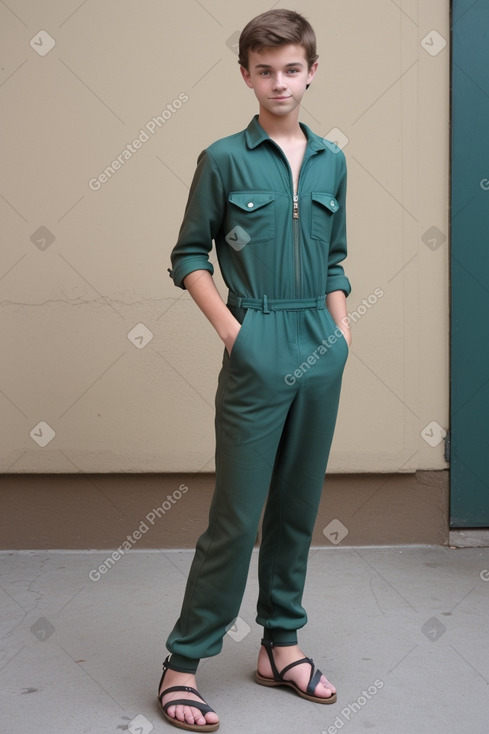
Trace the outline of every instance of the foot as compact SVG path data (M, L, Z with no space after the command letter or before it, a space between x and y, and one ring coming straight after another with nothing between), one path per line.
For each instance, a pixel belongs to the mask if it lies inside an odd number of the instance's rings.
M198 708L190 706L177 705L168 707L167 714L172 718L185 723L199 726L203 726L207 724L218 724L219 718L215 712L203 714ZM175 686L187 686L197 689L196 680L194 675L189 673L183 673L167 668L159 693L163 690ZM178 692L174 691L164 695L162 701L162 706L172 700L184 698L202 703L202 700L190 692Z
M286 666L295 661L306 657L302 652L297 644L293 646L274 646L272 652L275 664L280 673ZM311 667L307 662L294 667L285 673L284 680L289 680L294 682L302 691L306 692L311 672ZM267 653L265 648L262 646L259 653L257 667L258 673L265 677L273 678L273 673ZM314 695L323 698L329 698L336 693L336 689L328 680L324 675L322 675L315 689Z

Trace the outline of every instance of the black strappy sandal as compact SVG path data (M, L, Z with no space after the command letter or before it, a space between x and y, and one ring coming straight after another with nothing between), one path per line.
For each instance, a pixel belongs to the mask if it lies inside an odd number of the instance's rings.
M197 690L192 687L184 686L175 686L164 689L160 694L159 692L164 679L165 674L168 668L168 662L171 656L168 656L163 664L163 671L158 688L158 701L163 714L168 722L177 727L186 730L196 732L215 732L219 727L219 723L202 725L190 724L178 720L167 713L167 709L171 706L178 705L185 705L194 707L200 710L203 716L207 713L216 713L205 701ZM195 694L201 699L203 703L189 699L177 699L168 701L164 706L162 702L165 693L180 691Z
M275 664L272 651L274 643L268 640L262 640L261 643L266 648L274 678L262 676L257 670L255 674L255 681L261 685L270 687L279 686L287 686L293 688L298 695L305 699L316 703L329 704L336 702L337 698L336 692L329 697L320 697L313 695L323 673L318 669L315 668L312 658L305 657L285 666L280 673ZM296 666L305 663L309 663L311 667L311 673L308 685L306 691L301 690L295 682L291 680L284 680L283 676L287 671Z

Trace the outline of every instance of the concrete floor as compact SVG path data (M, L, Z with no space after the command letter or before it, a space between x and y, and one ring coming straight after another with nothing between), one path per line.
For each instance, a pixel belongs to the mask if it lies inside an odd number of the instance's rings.
M248 585L237 623L227 634L221 655L201 662L198 679L200 690L221 717L221 731L236 734L264 733L291 734L354 734L372 729L381 734L421 734L425 732L487 734L489 710L489 548L450 549L442 546L331 548L311 550L304 602L310 619L299 638L303 648L338 687L338 703L327 707L300 700L290 689L267 689L254 684L253 675L261 630L253 622L257 588L256 551L253 556ZM20 551L0 553L3 642L0 667L1 731L22 734L103 734L127 731L136 734L178 731L163 720L155 704L165 637L178 614L192 551L128 551L109 569L105 562L110 552ZM108 571L90 574L100 566Z

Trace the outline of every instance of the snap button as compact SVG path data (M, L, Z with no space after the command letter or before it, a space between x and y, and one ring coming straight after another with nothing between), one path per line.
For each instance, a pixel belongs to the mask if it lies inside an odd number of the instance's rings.
M247 206L250 208L252 208L254 206L253 202L249 202Z

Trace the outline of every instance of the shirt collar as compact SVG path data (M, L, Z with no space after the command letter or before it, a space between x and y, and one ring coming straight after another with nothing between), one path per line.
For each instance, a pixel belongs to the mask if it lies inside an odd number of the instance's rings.
M258 113L252 119L245 132L246 143L250 149L256 148L259 145L266 140L270 140L269 136L258 121ZM308 145L312 150L317 151L323 150L327 147L326 144L322 138L314 133L307 125L301 122L300 125L308 140Z

